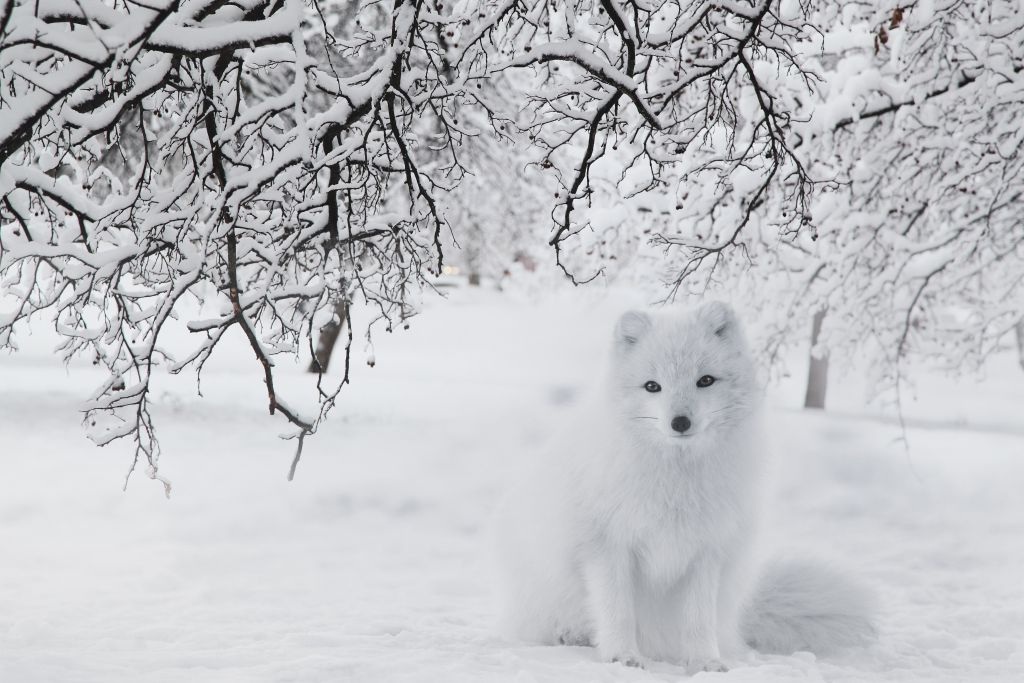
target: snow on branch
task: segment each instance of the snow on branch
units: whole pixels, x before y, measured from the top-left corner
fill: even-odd
[[[740,301],[764,322],[766,332],[758,340],[770,360],[780,358],[783,347],[803,338],[813,314],[827,309],[821,339],[837,360],[859,348],[875,359],[877,389],[901,384],[905,359],[913,355],[935,357],[951,369],[974,367],[1004,345],[1024,313],[1024,178],[1021,165],[1024,20],[1016,2],[900,4],[883,0],[854,6],[827,0],[785,0],[778,2],[594,2],[494,4],[494,18],[467,38],[475,44],[494,41],[485,61],[491,69],[530,66],[528,131],[543,152],[535,162],[554,176],[554,228],[550,241],[567,273],[668,285],[666,299],[712,293]]]
[[[92,437],[99,445],[130,438],[149,477],[158,478],[159,452],[148,404],[154,368],[201,370],[229,328],[239,326],[264,374],[269,414],[283,416],[301,438],[316,431],[348,379],[348,371],[333,390],[322,386],[317,414],[302,415],[277,394],[273,357],[294,352],[316,332],[313,319],[342,299],[362,298],[388,327],[415,313],[409,298],[442,263],[439,236],[446,224],[435,199],[438,183],[428,173],[461,168],[454,147],[465,134],[452,117],[456,104],[473,105],[474,94],[462,84],[437,77],[446,58],[436,39],[436,21],[420,2],[324,2],[312,5],[296,0],[193,1],[143,5],[114,1],[15,0],[0,11],[0,185],[0,272],[6,297],[0,321],[0,346],[13,346],[16,323],[47,311],[61,336],[64,357],[85,353],[110,374],[85,407]],[[171,358],[159,342],[164,326],[181,323],[199,342],[183,358]],[[217,319],[176,322],[185,299],[229,310]],[[429,149],[419,140],[429,130]]]
[[[833,0],[448,0],[157,0],[0,0],[0,347],[14,347],[18,321],[51,315],[66,357],[85,353],[110,374],[86,407],[97,444],[128,437],[150,476],[158,477],[159,448],[147,407],[154,368],[200,370],[231,328],[243,333],[266,383],[268,412],[289,422],[299,445],[319,427],[349,375],[332,389],[320,382],[316,413],[303,415],[278,394],[274,358],[310,346],[321,321],[359,298],[388,330],[415,313],[414,296],[442,266],[442,245],[469,234],[471,246],[501,241],[479,235],[550,211],[553,260],[573,282],[622,276],[666,286],[665,298],[716,290],[764,314],[766,351],[775,358],[818,311],[827,310],[820,342],[834,349],[877,348],[882,373],[899,383],[900,360],[911,353],[939,354],[955,367],[988,355],[1022,318],[1023,247],[1022,18],[1015,2],[839,4]],[[168,325],[187,330],[195,345],[175,359],[159,341]],[[178,321],[191,301],[207,313]]]
[[[909,6],[882,3],[821,23],[825,56],[819,60],[824,86],[812,94],[813,111],[794,128],[803,140],[801,151],[812,176],[832,179],[811,206],[813,234],[780,244],[790,272],[818,272],[798,305],[829,309],[824,338],[833,348],[880,348],[879,380],[899,387],[909,355],[933,356],[949,369],[976,367],[1005,341],[1024,312],[1024,179],[1020,146],[1024,132],[1024,101],[1019,87],[1024,16],[1016,3],[996,2],[979,5],[957,1]]]
[[[528,90],[532,120],[525,124],[532,141],[544,151],[537,163],[556,172],[559,187],[555,194],[555,227],[550,239],[559,265],[575,283],[575,269],[562,260],[565,241],[591,229],[595,187],[605,186],[606,193],[628,196],[666,188],[682,166],[691,177],[713,177],[723,195],[731,170],[742,166],[750,171],[751,187],[745,188],[747,217],[735,220],[719,244],[708,248],[695,245],[691,262],[682,269],[681,279],[723,250],[738,248],[737,238],[780,173],[790,181],[784,194],[802,211],[811,182],[793,153],[788,128],[789,112],[776,104],[777,94],[754,70],[755,63],[796,78],[811,78],[801,70],[793,44],[802,32],[772,15],[770,2],[688,2],[665,0],[649,3],[610,0],[553,3],[537,0],[515,3],[487,3],[489,17],[477,31],[467,31],[460,63],[483,73],[531,66],[536,77]],[[674,237],[664,237],[664,245],[677,244]]]

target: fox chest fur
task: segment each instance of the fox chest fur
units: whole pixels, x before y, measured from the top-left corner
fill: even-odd
[[[621,434],[619,439],[609,439],[620,446],[594,458],[602,467],[580,472],[573,479],[581,484],[573,513],[579,525],[584,528],[582,554],[620,553],[627,556],[636,578],[652,586],[670,587],[680,581],[696,556],[730,554],[730,545],[738,541],[750,523],[751,476],[722,467],[707,467],[703,455],[676,449],[653,449],[650,444],[624,444]],[[743,448],[741,443],[720,443],[718,455],[720,461],[735,458],[736,454],[727,451]],[[588,474],[602,472],[596,481],[588,481]]]

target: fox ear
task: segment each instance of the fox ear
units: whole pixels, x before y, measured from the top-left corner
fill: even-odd
[[[629,311],[622,315],[618,322],[616,330],[616,340],[629,346],[635,345],[651,326],[652,322],[650,317],[647,313],[639,311]]]
[[[732,308],[728,305],[719,301],[714,301],[703,305],[699,311],[699,315],[709,329],[719,338],[727,338],[735,334],[738,329],[738,320]]]

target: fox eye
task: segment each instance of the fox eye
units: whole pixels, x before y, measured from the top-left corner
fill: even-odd
[[[655,393],[661,391],[661,387],[657,382],[653,381],[649,381],[645,383],[644,387],[648,392]]]
[[[715,382],[715,378],[709,375],[703,375],[697,382],[697,386],[700,388],[705,388],[711,385]]]

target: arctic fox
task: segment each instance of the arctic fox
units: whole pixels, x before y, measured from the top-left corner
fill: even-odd
[[[496,530],[506,589],[504,619],[511,636],[548,644],[594,645],[605,660],[642,667],[646,657],[684,664],[690,672],[728,670],[721,657],[742,653],[746,644],[767,652],[824,651],[864,641],[872,632],[870,595],[833,569],[808,563],[771,563],[757,576],[750,570],[763,466],[757,416],[759,388],[738,320],[728,306],[715,301],[690,312],[629,312],[622,316],[616,328],[611,366],[603,392],[549,449],[539,469],[509,496],[497,513]]]

